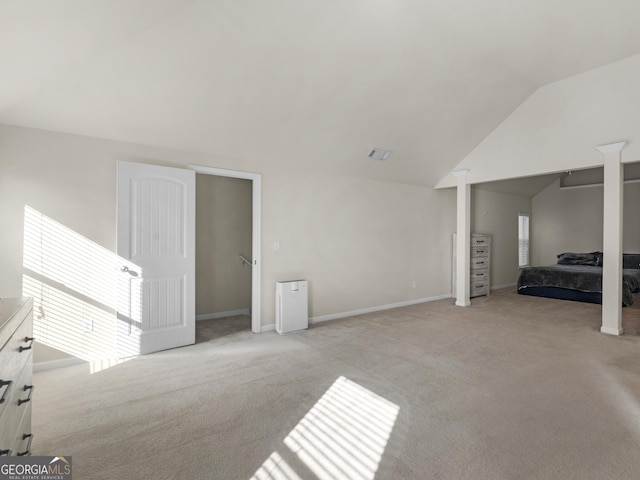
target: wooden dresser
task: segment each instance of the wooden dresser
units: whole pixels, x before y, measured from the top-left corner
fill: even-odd
[[[486,295],[487,297],[490,293],[490,268],[491,246],[491,236],[484,234],[471,234],[470,245],[470,298]],[[456,233],[453,237],[452,297],[456,298]]]
[[[490,294],[490,258],[491,236],[482,234],[471,234],[470,273],[470,297],[476,297]]]
[[[0,455],[11,456],[30,455],[31,445],[33,437],[31,429],[31,399],[33,391],[32,376],[33,312],[33,303],[31,298],[5,298],[0,300]]]

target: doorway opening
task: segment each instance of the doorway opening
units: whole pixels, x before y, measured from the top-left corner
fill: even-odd
[[[250,316],[251,332],[260,334],[260,224],[261,174],[190,165],[196,173],[196,258],[196,320],[216,320],[215,331],[234,332],[247,329],[241,318]],[[209,334],[206,327],[201,329],[205,338]]]

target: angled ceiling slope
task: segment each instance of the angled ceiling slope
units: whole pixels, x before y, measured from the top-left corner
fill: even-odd
[[[543,85],[640,53],[640,33],[635,20],[640,17],[640,2],[632,1],[473,0],[355,0],[336,2],[229,0],[136,0],[31,2],[0,0],[0,123],[32,127],[204,153],[305,169],[357,175],[424,185],[435,185],[531,94]],[[388,162],[371,163],[366,154],[374,146],[395,152]]]
[[[468,169],[467,181],[472,184],[510,178],[576,170],[602,165],[605,157],[594,147],[624,141],[628,142],[621,154],[623,163],[637,162],[640,158],[640,104],[640,54],[546,86],[538,90],[519,107],[454,169]],[[452,175],[447,175],[438,183],[437,188],[454,186],[456,182]]]

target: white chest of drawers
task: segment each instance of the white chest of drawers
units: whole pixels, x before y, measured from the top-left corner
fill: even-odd
[[[490,294],[490,260],[491,238],[489,235],[477,234],[472,234],[471,239],[470,268],[470,297],[476,297]]]
[[[33,436],[31,429],[31,398],[33,391],[32,374],[33,315],[32,298],[6,298],[0,300],[0,455],[13,456],[29,455]]]
[[[470,298],[487,295],[490,295],[490,272],[491,250],[491,236],[484,234],[472,234],[470,241]],[[454,233],[453,240],[453,261],[452,284],[452,294],[455,299],[456,293],[456,236]]]

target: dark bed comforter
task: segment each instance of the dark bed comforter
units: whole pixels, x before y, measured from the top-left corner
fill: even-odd
[[[522,269],[519,276],[517,285],[518,291],[531,287],[556,287],[586,292],[602,292],[602,267],[583,265],[567,265],[557,264],[552,266],[534,267],[527,267]],[[623,269],[623,283],[622,302],[625,307],[633,304],[633,293],[640,292],[640,269]]]

